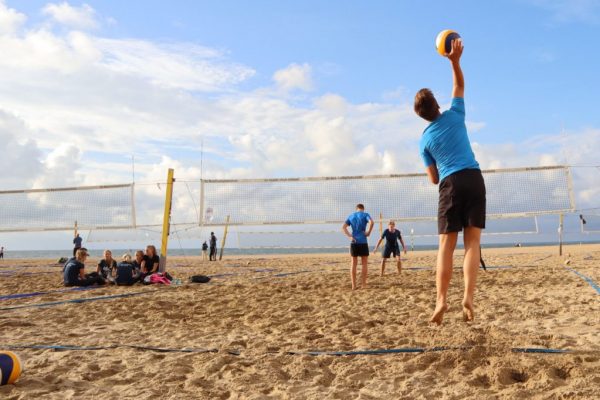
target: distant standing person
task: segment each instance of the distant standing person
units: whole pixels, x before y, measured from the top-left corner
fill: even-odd
[[[202,253],[202,261],[206,261],[208,257],[208,249],[209,247],[206,241],[204,241],[202,245],[202,250],[201,255]]]
[[[358,257],[361,257],[362,268],[361,273],[361,287],[365,289],[367,284],[368,264],[369,251],[367,238],[370,234],[374,226],[374,222],[369,214],[365,212],[363,204],[357,204],[355,212],[349,216],[343,225],[342,230],[347,237],[351,240],[350,250],[351,260],[351,280],[352,290],[357,289],[356,281]],[[352,233],[348,232],[348,227],[352,227]]]
[[[216,261],[217,259],[216,255],[217,253],[217,239],[213,232],[211,232],[210,241],[210,258],[209,256],[210,261]]]
[[[4,247],[0,247],[0,259],[3,259],[4,257]]]
[[[386,241],[382,254],[381,271],[381,276],[384,276],[385,266],[386,262],[392,255],[397,261],[397,266],[398,274],[400,274],[402,266],[401,261],[401,255],[398,240],[401,244],[405,255],[407,253],[405,244],[402,238],[400,230],[395,229],[395,221],[390,220],[387,229],[385,229],[377,243],[374,252],[376,252],[384,238]]]
[[[82,242],[83,240],[78,233],[75,236],[75,238],[73,240],[74,247],[73,252],[73,257],[75,257],[77,250],[79,250],[82,246]]]

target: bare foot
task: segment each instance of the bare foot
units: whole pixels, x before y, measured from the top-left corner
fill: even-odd
[[[463,320],[466,322],[472,322],[474,319],[474,311],[472,303],[470,303],[463,301],[462,306],[463,304]]]
[[[429,322],[436,323],[437,325],[441,325],[443,318],[445,312],[447,311],[448,307],[446,303],[444,303],[440,305],[437,305],[432,316]]]

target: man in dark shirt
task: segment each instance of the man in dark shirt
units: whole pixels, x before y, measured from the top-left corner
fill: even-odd
[[[73,257],[75,257],[77,250],[79,250],[82,246],[82,242],[83,240],[78,233],[77,233],[74,239],[73,240],[74,247],[73,252]]]
[[[399,230],[395,229],[395,221],[391,220],[390,219],[388,227],[383,233],[376,245],[374,252],[376,252],[382,241],[385,239],[386,243],[382,253],[381,272],[381,276],[384,276],[385,266],[386,261],[392,254],[397,261],[398,274],[401,274],[401,259],[400,250],[397,242],[400,241],[405,254],[407,253],[405,245]]]
[[[217,251],[217,239],[213,232],[211,232],[210,243],[210,255],[209,260],[212,261],[216,261],[217,259],[216,255]]]

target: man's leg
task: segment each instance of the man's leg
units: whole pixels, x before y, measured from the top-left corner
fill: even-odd
[[[447,293],[452,272],[453,253],[457,242],[458,232],[451,232],[449,233],[439,235],[439,246],[436,271],[436,286],[437,292],[436,303],[436,307],[430,321],[441,325],[444,314],[447,309]]]
[[[396,256],[397,260],[397,264],[398,274],[401,274],[402,269],[401,254],[400,250],[398,250],[398,254]]]
[[[351,259],[351,278],[352,290],[355,290],[356,288],[356,284],[357,266],[358,258],[352,256]]]
[[[385,266],[386,262],[386,258],[382,258],[381,265],[381,276],[384,276]]]
[[[362,267],[361,274],[361,285],[363,289],[367,287],[368,264],[368,256],[361,256]]]
[[[476,227],[466,227],[464,231],[464,243],[465,253],[463,269],[464,279],[464,296],[462,304],[463,306],[463,317],[465,321],[472,321],[474,318],[474,312],[473,303],[477,276],[479,268],[480,258],[480,249],[481,229]]]

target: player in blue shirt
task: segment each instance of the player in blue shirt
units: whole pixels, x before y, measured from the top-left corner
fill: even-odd
[[[365,212],[363,204],[358,204],[354,213],[349,216],[343,225],[342,229],[344,233],[351,241],[350,251],[351,259],[351,278],[352,290],[357,289],[356,280],[358,257],[361,257],[362,268],[361,273],[361,287],[365,289],[367,285],[368,263],[369,250],[367,238],[370,234],[373,228],[374,223],[369,214]],[[348,227],[352,227],[352,233],[348,232]]]
[[[398,274],[401,274],[402,267],[400,249],[398,244],[398,240],[401,244],[405,255],[407,253],[405,245],[401,235],[401,232],[395,228],[395,221],[390,219],[387,229],[384,230],[381,237],[378,241],[374,250],[375,253],[385,238],[386,242],[382,253],[381,272],[381,276],[384,276],[385,266],[386,261],[392,256],[397,259],[397,266]]]
[[[457,242],[458,232],[464,229],[464,243],[465,253],[463,269],[464,276],[463,319],[471,322],[474,318],[473,300],[480,259],[480,248],[481,230],[485,228],[486,204],[486,193],[484,181],[470,144],[465,123],[464,88],[464,79],[460,63],[463,47],[461,39],[454,39],[451,51],[447,56],[451,64],[453,75],[452,104],[450,110],[440,113],[438,104],[430,89],[421,89],[415,96],[414,110],[419,116],[430,122],[423,134],[420,143],[420,152],[426,168],[427,175],[433,184],[439,184],[438,224],[439,244],[436,278],[437,297],[435,310],[430,321],[440,325],[448,308],[447,301],[447,293],[452,273],[453,253]]]

